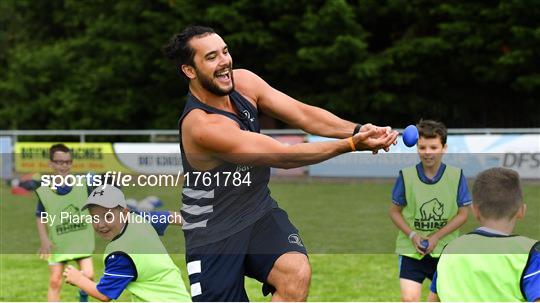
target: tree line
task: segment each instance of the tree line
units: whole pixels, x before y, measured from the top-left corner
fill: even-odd
[[[440,119],[450,127],[540,127],[540,107],[536,103],[540,94],[540,2],[515,0],[499,1],[370,0],[354,1],[335,0],[319,1],[304,0],[290,1],[271,0],[251,1],[161,0],[149,1],[63,0],[37,1],[5,0],[0,3],[0,123],[2,129],[174,129],[186,98],[187,84],[161,52],[161,48],[173,34],[190,24],[206,25],[214,28],[228,43],[236,68],[247,68],[258,74],[274,87],[304,102],[322,107],[350,120],[403,127],[422,118]],[[265,119],[270,127],[287,127]]]

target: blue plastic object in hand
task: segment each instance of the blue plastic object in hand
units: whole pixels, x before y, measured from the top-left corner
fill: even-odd
[[[427,239],[423,239],[422,241],[421,239],[420,245],[420,249],[425,252],[428,248],[429,246],[429,241]]]

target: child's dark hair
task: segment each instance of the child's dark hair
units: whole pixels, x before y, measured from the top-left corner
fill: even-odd
[[[501,219],[505,218],[509,219],[513,217],[523,203],[523,196],[520,181],[519,174],[515,171],[511,169],[500,167],[483,170],[477,177],[474,183],[472,192],[473,196],[473,202],[477,207],[482,217],[488,219]]]
[[[441,122],[432,120],[425,120],[421,119],[416,126],[418,127],[419,137],[422,137],[430,139],[439,136],[441,140],[443,147],[447,141],[447,129],[445,125]]]
[[[49,156],[51,161],[55,160],[54,159],[54,153],[60,151],[60,152],[69,153],[71,154],[71,150],[65,145],[61,143],[57,144],[55,144],[50,147],[49,152]]]
[[[168,43],[161,48],[166,57],[174,61],[177,67],[180,68],[183,64],[194,66],[194,49],[189,45],[189,41],[194,37],[203,37],[215,33],[213,29],[208,27],[193,25],[189,25],[191,26],[186,27],[182,32],[174,34],[170,39]]]

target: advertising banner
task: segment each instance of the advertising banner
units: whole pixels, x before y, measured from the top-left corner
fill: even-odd
[[[64,144],[72,150],[73,160],[73,164],[71,170],[74,173],[85,173],[89,172],[98,173],[102,173],[108,171],[119,171],[128,173],[132,171],[120,163],[116,157],[111,143],[83,143],[65,142]],[[15,169],[16,173],[48,173],[52,172],[49,166],[49,151],[50,147],[59,142],[17,142],[14,149]]]
[[[182,162],[180,152],[180,148],[178,143],[115,143],[113,146],[114,151],[119,161],[125,166],[138,173],[145,174],[176,174],[180,171],[182,171]]]
[[[449,135],[447,142],[447,151],[443,158],[444,163],[462,168],[467,177],[472,177],[487,168],[499,166],[511,168],[519,172],[522,178],[535,179],[540,179],[540,134],[527,134],[525,135]],[[404,145],[400,137],[397,145],[392,147],[389,153],[381,152],[375,156],[369,152],[358,152],[348,153],[309,167],[309,175],[321,177],[396,177],[400,169],[420,162],[417,152],[416,147],[409,148]],[[308,136],[309,143],[334,139],[315,136]]]

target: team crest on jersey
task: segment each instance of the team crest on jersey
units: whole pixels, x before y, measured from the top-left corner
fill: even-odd
[[[236,172],[246,172],[251,170],[252,168],[252,166],[244,165],[237,165],[235,171]]]
[[[251,117],[251,115],[249,111],[248,110],[244,110],[243,113],[250,121],[250,122],[254,122],[255,119]]]
[[[57,235],[65,234],[76,231],[83,230],[87,228],[87,223],[82,220],[72,220],[76,217],[81,218],[81,210],[72,204],[71,204],[65,208],[61,212],[61,219],[60,224],[55,227]]]
[[[288,236],[288,239],[289,243],[294,244],[296,244],[302,247],[303,247],[303,244],[301,239],[298,234],[292,234]]]
[[[436,198],[435,198],[423,203],[420,208],[420,217],[416,216],[414,220],[414,226],[416,230],[423,231],[432,231],[444,227],[447,223],[449,219],[443,218],[445,209],[443,203]]]

